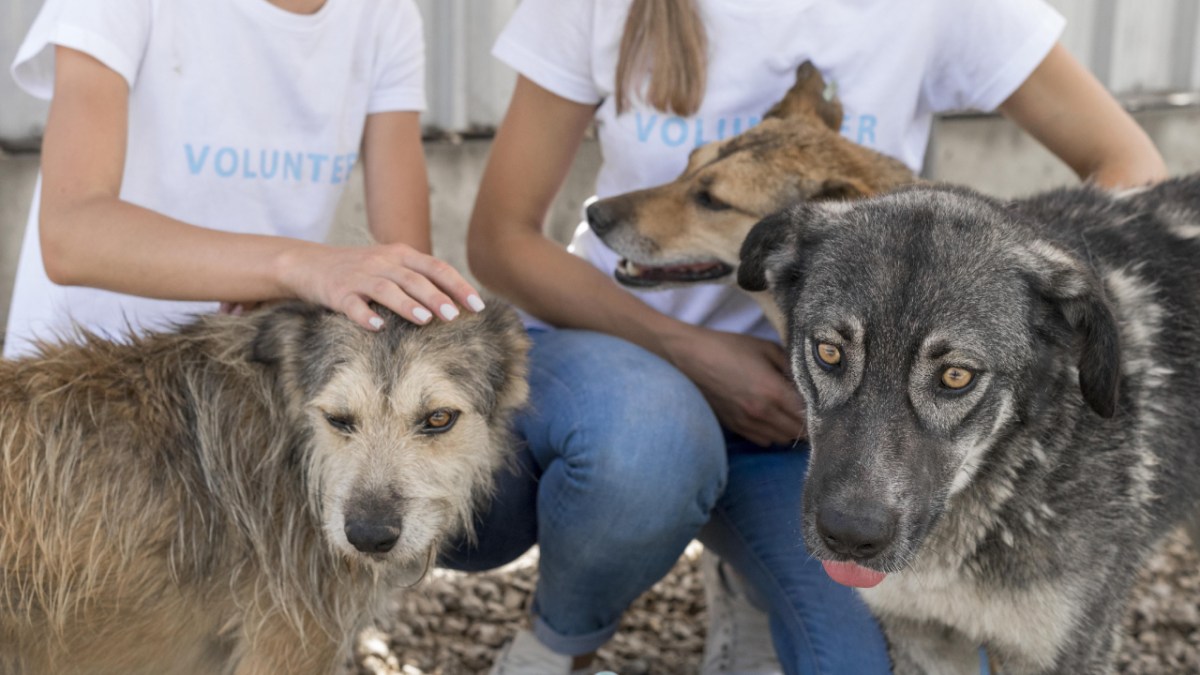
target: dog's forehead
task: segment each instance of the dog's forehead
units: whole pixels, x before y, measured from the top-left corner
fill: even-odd
[[[873,332],[883,331],[912,340],[937,332],[965,336],[1013,329],[1028,306],[1028,286],[1013,264],[1004,244],[1008,238],[998,214],[955,195],[904,193],[848,208],[844,206],[829,211],[827,233],[804,273],[806,279],[801,305],[807,322],[829,321],[834,317],[852,312]]]
[[[325,361],[331,364],[328,383],[317,398],[338,397],[346,404],[365,404],[377,400],[394,407],[407,408],[453,404],[470,406],[480,410],[487,410],[496,395],[489,379],[489,372],[501,358],[503,349],[489,324],[468,315],[450,323],[435,323],[428,326],[413,326],[390,314],[386,328],[376,334],[341,321],[341,339],[332,343]]]

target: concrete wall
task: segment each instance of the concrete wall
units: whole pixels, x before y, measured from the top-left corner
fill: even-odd
[[[962,116],[940,119],[935,128],[925,171],[930,178],[969,185],[998,196],[1014,196],[1075,182],[1074,174],[1011,122],[994,116]],[[440,141],[427,143],[435,253],[466,271],[463,245],[467,223],[490,144],[486,139],[455,143]],[[11,284],[37,170],[37,154],[0,155],[0,327],[5,324],[11,293]],[[1200,171],[1200,106],[1167,110],[1145,110],[1134,115],[1161,148],[1173,175]],[[595,142],[585,142],[549,217],[546,230],[556,239],[565,243],[580,220],[580,205],[592,192],[600,158]],[[355,174],[340,207],[331,240],[341,243],[355,243],[367,241],[361,175]]]

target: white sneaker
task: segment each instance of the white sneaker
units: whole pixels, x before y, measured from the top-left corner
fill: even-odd
[[[501,650],[488,675],[587,675],[591,672],[587,668],[572,670],[573,657],[554,652],[540,642],[531,631],[523,629]]]
[[[746,581],[728,565],[721,562],[717,555],[706,550],[702,554],[700,563],[706,595],[708,616],[708,629],[701,675],[782,675],[782,669],[773,647],[767,614],[752,604],[748,595]]]

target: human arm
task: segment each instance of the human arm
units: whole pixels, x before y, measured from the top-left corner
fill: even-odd
[[[431,279],[462,304],[467,304],[469,286],[456,274],[445,274],[431,257],[403,245],[343,248],[286,238],[221,232],[192,225],[120,200],[128,125],[128,83],[120,75],[85,53],[56,46],[55,91],[43,146],[42,164],[43,182],[40,229],[44,263],[50,279],[60,284],[90,286],[145,297],[184,300],[219,300],[236,304],[296,296],[345,313],[366,328],[381,319],[367,306],[367,299],[376,300],[407,318],[421,323],[419,309],[444,305],[447,292],[413,288],[413,275]]]
[[[1168,175],[1163,159],[1146,133],[1108,92],[1098,80],[1059,44],[1055,44],[1045,58],[1030,75],[1000,106],[1001,112],[1027,131],[1067,164],[1079,177],[1109,188],[1137,186],[1162,180]]]
[[[592,118],[595,107],[561,97],[520,76],[507,113],[497,133],[471,219],[468,240],[468,256],[472,271],[482,282],[527,311],[555,325],[598,331],[622,337],[672,362],[700,387],[724,425],[758,443],[793,441],[803,434],[802,401],[786,375],[786,359],[778,345],[751,337],[698,328],[658,312],[618,286],[611,277],[542,235],[542,224]]]
[[[429,188],[418,112],[403,111],[371,114],[367,117],[363,142],[363,156],[367,222],[373,237],[379,243],[404,243],[426,254],[432,254],[429,194]]]

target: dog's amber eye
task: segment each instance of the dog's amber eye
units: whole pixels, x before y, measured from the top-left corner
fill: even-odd
[[[832,369],[838,367],[842,362],[843,357],[841,348],[835,344],[821,342],[814,345],[814,354],[819,364],[828,369]]]
[[[343,433],[353,433],[356,429],[356,420],[352,415],[346,414],[325,413],[325,418],[328,424],[336,430]]]
[[[961,368],[951,366],[942,371],[940,380],[943,385],[952,390],[961,391],[972,383],[974,379],[974,375],[971,371]]]
[[[427,434],[433,434],[444,433],[454,426],[459,416],[459,411],[446,408],[442,408],[434,411],[424,418],[421,432]]]

